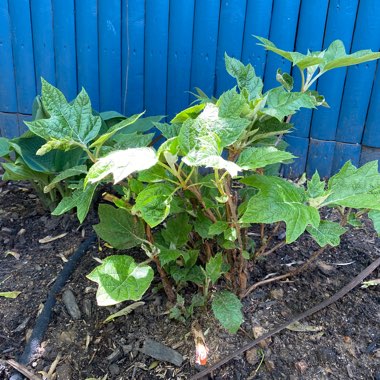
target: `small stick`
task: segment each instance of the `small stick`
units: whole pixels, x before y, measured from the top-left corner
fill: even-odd
[[[254,284],[243,294],[241,298],[245,297],[254,290],[258,287],[266,284],[284,279],[294,276],[307,269],[313,261],[315,261],[318,256],[327,248],[323,247],[318,250],[314,252],[312,256],[303,264],[295,269],[289,272],[275,277],[269,278],[265,280],[260,281]]]
[[[282,247],[286,244],[285,241],[281,241],[272,248],[271,249],[260,254],[258,257],[263,257],[267,256],[272,253],[276,251],[278,249]]]
[[[359,284],[380,265],[380,257],[376,260],[365,269],[349,283],[331,297],[302,313],[297,315],[286,322],[278,326],[270,332],[266,333],[227,356],[212,366],[191,377],[190,380],[196,380],[200,379],[228,362],[232,359],[242,354],[256,345],[260,342],[280,332],[290,325],[315,313],[331,305],[347,294]]]
[[[59,352],[56,358],[51,365],[51,366],[48,372],[47,377],[49,379],[51,378],[59,362],[60,361],[62,356]]]
[[[33,380],[41,380],[41,378],[35,375],[26,368],[26,367],[12,359],[8,359],[10,360],[7,360],[7,363],[23,375],[27,377],[28,379]]]

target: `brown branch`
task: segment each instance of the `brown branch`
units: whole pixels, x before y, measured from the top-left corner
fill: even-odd
[[[190,380],[197,380],[202,378],[208,374],[214,371],[234,358],[242,354],[264,340],[269,338],[285,329],[290,325],[310,316],[336,302],[348,293],[358,285],[380,265],[380,257],[366,268],[348,284],[345,286],[331,297],[302,313],[297,315],[286,322],[279,325],[271,331],[263,335],[235,351],[210,367],[198,373],[190,378]]]
[[[175,302],[176,298],[176,296],[173,290],[172,285],[164,269],[163,269],[157,256],[153,256],[152,259],[155,263],[161,279],[163,286],[165,292],[170,302]],[[150,225],[146,224],[145,230],[147,238],[148,241],[152,244],[154,244],[154,239],[151,230]]]
[[[20,373],[26,377],[31,380],[41,380],[41,377],[37,376],[31,372],[23,365],[19,363],[12,359],[10,359],[6,361],[6,362]]]
[[[269,250],[257,255],[256,257],[263,257],[267,256],[272,253],[276,251],[278,249],[282,247],[286,244],[285,241],[281,241]]]
[[[245,297],[254,290],[258,287],[269,283],[285,279],[296,275],[307,269],[316,259],[326,248],[327,247],[322,247],[313,253],[313,254],[305,263],[293,270],[285,274],[263,280],[258,282],[254,284],[246,291],[242,297],[243,298]]]

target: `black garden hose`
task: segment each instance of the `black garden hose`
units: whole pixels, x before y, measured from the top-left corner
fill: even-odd
[[[51,289],[48,294],[48,296],[42,311],[37,318],[31,335],[25,347],[23,352],[17,361],[23,365],[28,365],[32,359],[33,355],[35,354],[41,343],[50,321],[52,310],[56,302],[56,296],[62,289],[76,268],[83,256],[90,246],[92,244],[96,241],[96,235],[93,234],[80,244],[80,245],[76,251],[71,256],[65,264],[62,270],[58,275]],[[16,371],[11,375],[10,380],[23,380],[25,377]]]

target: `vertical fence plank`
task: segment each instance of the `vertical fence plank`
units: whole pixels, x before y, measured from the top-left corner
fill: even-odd
[[[372,61],[365,64],[356,65],[348,68],[337,131],[336,138],[337,141],[353,143],[360,143],[362,139],[363,130],[372,88],[376,66],[376,62]],[[360,1],[356,23],[354,36],[351,50],[355,51],[363,49],[371,49],[374,51],[379,51],[380,45],[380,2],[377,0]]]
[[[167,46],[168,32],[169,0],[146,0],[146,16],[145,39],[145,88],[144,92],[145,100],[145,106],[148,115],[163,115],[166,113],[167,65],[167,58],[168,44]]]
[[[309,145],[309,149],[307,159],[306,172],[308,177],[310,177],[317,171],[322,178],[328,178],[331,174],[335,149],[336,141],[324,141],[322,140],[310,139]]]
[[[99,110],[99,76],[98,53],[98,39],[97,16],[97,0],[75,0],[75,8],[76,16],[75,20],[77,53],[78,87],[78,93],[83,86],[90,97],[92,106],[94,109]]]
[[[98,0],[98,16],[99,38],[99,62],[100,84],[100,111],[110,110],[121,111],[121,5],[119,0]]]
[[[317,88],[319,93],[325,96],[327,102],[331,108],[327,109],[322,107],[313,113],[311,128],[311,137],[323,140],[335,140],[336,131],[346,72],[346,69],[341,68],[327,73],[318,81]],[[358,0],[347,0],[343,1],[337,0],[330,0],[328,15],[324,40],[324,48],[328,47],[330,43],[337,39],[342,39],[347,51],[351,50],[350,49],[358,4]]]
[[[318,1],[303,1],[301,5],[297,33],[296,45],[295,50],[302,53],[306,54],[308,50],[315,51],[320,51],[322,47],[328,6],[329,0],[320,0]],[[292,117],[292,122],[295,127],[293,133],[295,136],[308,137],[309,135],[310,124],[312,115],[312,110],[302,109]],[[301,87],[301,77],[298,68],[293,68],[292,73],[294,80],[294,88],[298,91]],[[313,84],[312,89],[316,88]]]
[[[31,112],[33,100],[36,95],[36,90],[34,64],[31,24],[29,0],[20,0],[18,1],[9,1],[9,12],[11,21],[12,39],[13,52],[15,71],[16,85],[18,112],[27,114]]]
[[[223,92],[236,85],[236,81],[225,71],[225,62],[224,57],[225,53],[240,60],[241,58],[244,29],[244,25],[246,6],[246,0],[222,0],[220,14],[220,18],[218,42],[216,69],[216,95],[218,96]]]
[[[291,178],[295,178],[301,176],[305,172],[309,143],[309,139],[307,138],[298,137],[290,135],[286,135],[284,139],[290,145],[286,150],[290,152],[297,157],[292,164],[283,166],[283,174],[287,177]]]
[[[16,134],[21,135],[27,131],[28,131],[28,129],[24,122],[27,121],[32,121],[32,115],[17,114],[18,132],[18,133]]]
[[[361,154],[360,161],[359,165],[361,166],[370,161],[372,161],[376,160],[380,161],[380,149],[378,148],[368,147],[363,145],[362,148]]]
[[[122,0],[122,103],[122,112],[129,115],[142,112],[144,108],[144,38],[145,16],[145,5],[144,1]]]
[[[191,91],[196,87],[202,89],[208,96],[212,95],[214,90],[216,57],[219,21],[220,0],[209,0],[207,3],[203,0],[196,0],[195,6],[194,29],[191,75]]]
[[[194,0],[178,0],[170,3],[169,30],[168,55],[167,113],[169,116],[173,116],[182,109],[188,106],[189,102],[189,93],[191,69],[191,59],[193,30]]]
[[[380,111],[379,113],[380,107],[380,65],[378,62],[377,65],[376,78],[373,86],[371,100],[368,112],[364,134],[362,143],[367,146],[372,147],[380,148]]]
[[[7,0],[0,0],[0,70],[1,74],[0,81],[0,111],[7,112],[17,112],[17,103],[15,79],[13,63],[10,20],[8,10],[8,4]]]
[[[266,59],[266,51],[262,47],[257,45],[257,41],[253,36],[258,36],[268,38],[269,34],[271,20],[272,6],[272,0],[248,0],[247,5],[245,24],[243,45],[242,60],[245,64],[250,63],[254,66],[256,74],[257,75],[262,77],[264,72]]]
[[[54,86],[55,84],[55,58],[52,52],[54,51],[53,30],[53,25],[51,0],[32,0],[30,3],[31,9],[33,40],[33,47],[35,66],[37,93],[41,93],[41,76]]]
[[[74,3],[74,0],[53,0],[53,19],[55,52],[56,68],[56,85],[64,94],[69,101],[75,98],[77,94],[76,52],[75,37]]]
[[[0,111],[0,135],[5,137],[12,138],[17,137],[19,133],[18,129],[18,125],[17,114],[5,113],[1,113]]]
[[[295,40],[299,10],[300,0],[274,0],[270,31],[270,40],[280,48],[286,50],[293,50],[295,45]],[[264,83],[264,87],[266,90],[278,86],[278,84],[275,78],[277,69],[279,68],[284,72],[290,72],[291,64],[283,58],[269,51],[265,68]]]
[[[359,164],[361,153],[361,144],[349,144],[340,142],[336,142],[332,169],[331,174],[332,175],[336,174],[340,169],[347,161],[351,161],[352,165],[358,166]]]

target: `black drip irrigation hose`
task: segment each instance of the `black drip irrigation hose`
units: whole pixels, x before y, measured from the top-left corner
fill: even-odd
[[[34,328],[21,356],[16,360],[23,365],[28,365],[32,359],[33,355],[35,354],[41,343],[50,321],[52,310],[56,302],[56,296],[62,289],[74,271],[87,250],[96,240],[96,235],[93,234],[82,242],[75,252],[71,256],[65,264],[62,270],[59,274],[48,294],[48,296],[42,311],[36,320]],[[11,374],[10,380],[23,380],[25,377],[16,371]]]

